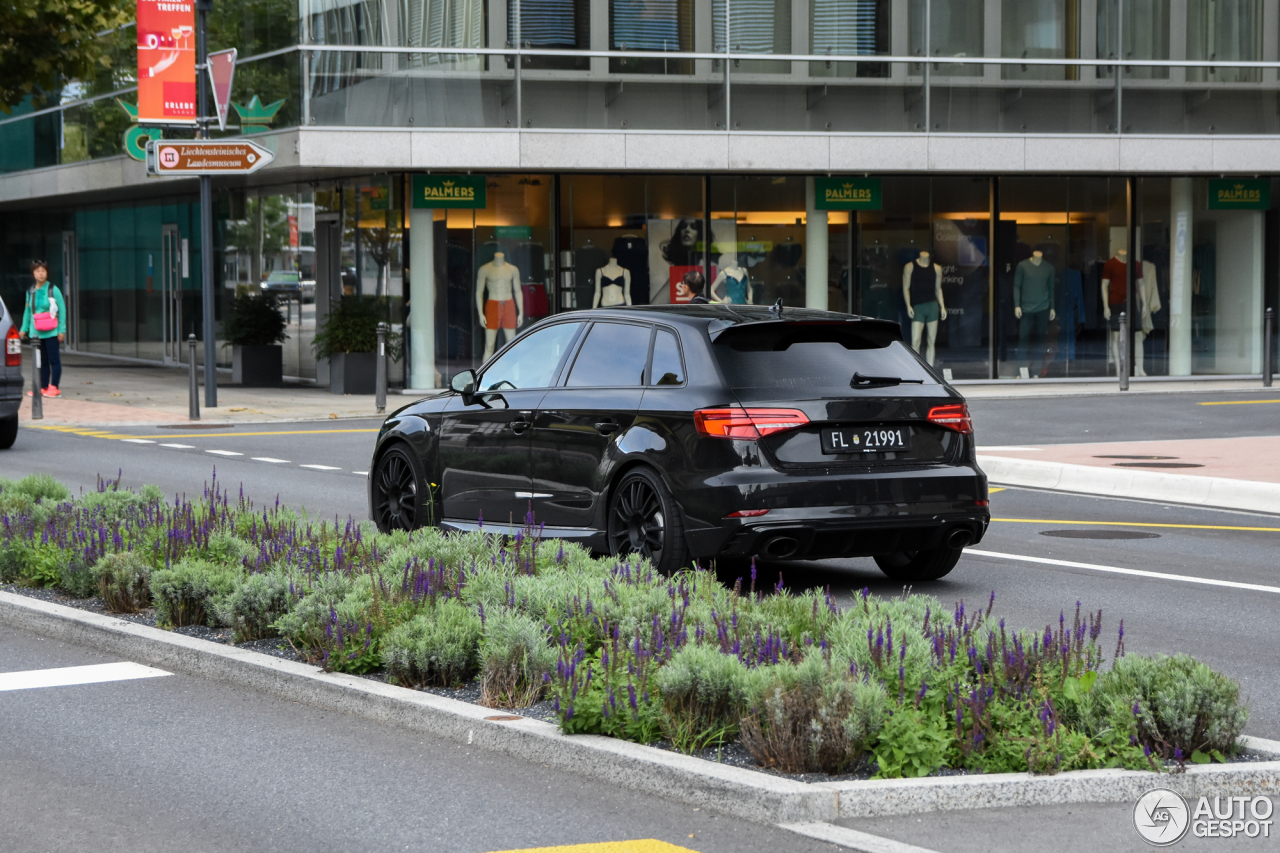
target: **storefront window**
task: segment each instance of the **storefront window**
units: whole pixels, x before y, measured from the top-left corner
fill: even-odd
[[[996,328],[1000,378],[1032,378],[1115,375],[1121,310],[1133,316],[1127,291],[1128,242],[1125,181],[1120,179],[1023,177],[999,179],[1000,215],[997,231],[997,273]]]
[[[881,179],[882,210],[857,213],[858,290],[855,312],[897,321],[902,325],[904,338],[937,367],[956,379],[989,377],[987,304],[989,288],[990,183],[987,179],[902,177]]]
[[[793,176],[741,176],[711,178],[710,217],[711,238],[710,279],[714,286],[725,270],[725,278],[734,273],[734,282],[721,281],[712,296],[757,304],[772,304],[781,298],[785,305],[806,305],[805,269],[810,258],[805,257],[806,227],[806,178]]]

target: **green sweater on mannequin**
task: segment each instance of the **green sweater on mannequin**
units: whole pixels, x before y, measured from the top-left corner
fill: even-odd
[[[1018,264],[1015,272],[1014,289],[1014,306],[1022,309],[1023,313],[1034,313],[1050,309],[1054,304],[1054,292],[1055,270],[1051,264],[1042,260],[1038,265],[1029,258]]]

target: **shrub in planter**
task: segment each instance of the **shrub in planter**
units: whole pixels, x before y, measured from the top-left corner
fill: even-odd
[[[214,608],[219,599],[231,593],[237,585],[244,571],[240,568],[196,558],[185,558],[169,568],[154,571],[151,576],[151,592],[156,608],[157,622],[162,625],[177,627],[214,624]]]
[[[851,678],[842,667],[831,665],[816,648],[798,665],[782,665],[766,668],[772,677],[753,686],[749,712],[740,723],[743,744],[762,765],[793,773],[820,772],[831,774],[842,773],[855,766],[880,733],[886,719],[889,700],[883,684]]]
[[[234,629],[234,643],[240,643],[277,636],[273,623],[286,612],[289,601],[289,585],[286,576],[280,573],[252,574],[233,591],[214,605],[215,614],[219,622]]]
[[[150,587],[151,567],[142,554],[132,551],[119,551],[104,556],[93,566],[91,573],[108,611],[119,613],[135,613],[149,606],[151,599]]]
[[[475,674],[478,664],[478,647],[482,632],[482,623],[475,611],[455,599],[445,599],[437,603],[435,607],[388,631],[382,639],[382,656],[389,673],[401,684],[417,687],[429,685],[454,686],[463,683]]]
[[[279,345],[286,339],[286,320],[279,310],[274,294],[263,293],[239,296],[235,299],[223,322],[222,337],[233,349],[233,381],[250,387],[267,387],[280,385],[282,378],[282,351]]]
[[[335,393],[373,393],[375,363],[372,356],[376,352],[378,323],[386,320],[387,310],[384,302],[356,297],[347,297],[331,307],[330,312],[317,330],[313,343],[313,349],[317,359],[326,358],[331,361],[331,390]],[[402,339],[398,333],[388,332],[386,340],[388,356],[397,362],[402,357]]]
[[[483,637],[480,643],[482,704],[491,707],[522,708],[536,704],[544,688],[544,676],[555,667],[557,655],[548,642],[547,629],[543,624],[524,614],[503,608],[487,614],[483,626]]]
[[[723,653],[718,647],[691,644],[683,647],[658,671],[656,678],[663,705],[663,733],[677,749],[688,752],[731,740],[737,735],[739,720],[744,709],[751,672],[737,656]]]

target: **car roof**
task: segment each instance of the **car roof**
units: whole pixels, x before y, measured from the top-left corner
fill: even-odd
[[[667,304],[585,309],[554,315],[560,318],[573,317],[607,319],[632,319],[659,320],[708,329],[713,336],[727,328],[744,325],[782,322],[855,323],[889,327],[900,330],[899,324],[894,321],[824,310],[782,306],[780,312],[771,306],[715,303],[711,304]]]

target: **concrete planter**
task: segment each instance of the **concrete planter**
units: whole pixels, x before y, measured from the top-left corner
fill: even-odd
[[[335,394],[374,394],[376,390],[376,355],[372,353],[336,353],[330,357],[330,391]]]
[[[278,387],[282,385],[282,346],[277,344],[270,345],[233,345],[232,350],[232,382],[247,387]]]

